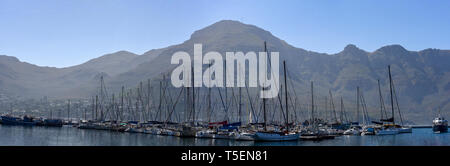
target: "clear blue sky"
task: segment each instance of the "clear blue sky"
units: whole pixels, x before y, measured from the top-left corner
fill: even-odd
[[[40,0],[0,0],[0,55],[14,56],[24,61],[42,66],[64,67],[79,64],[96,57],[121,50],[125,50],[141,54],[151,49],[164,47],[182,42],[188,39],[191,33],[220,20],[227,19],[238,20],[242,22],[255,25],[272,32],[276,36],[297,47],[313,51],[328,53],[335,53],[341,51],[347,44],[352,43],[367,51],[373,51],[382,46],[390,44],[400,44],[409,50],[419,50],[430,48],[450,49],[450,1],[424,0],[419,1],[413,0],[396,1],[384,0],[319,1],[315,0],[305,1],[296,0],[288,1],[241,0],[219,1],[205,0],[201,1],[183,0]]]

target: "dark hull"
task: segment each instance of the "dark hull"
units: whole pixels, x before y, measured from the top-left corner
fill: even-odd
[[[448,132],[448,126],[444,125],[433,125],[433,131],[436,132]]]
[[[7,125],[21,125],[28,126],[32,126],[36,125],[36,122],[27,122],[19,121],[4,119],[2,119],[2,124]]]
[[[62,127],[63,125],[63,124],[62,120],[52,119],[47,119],[49,120],[44,120],[44,126],[57,127]]]

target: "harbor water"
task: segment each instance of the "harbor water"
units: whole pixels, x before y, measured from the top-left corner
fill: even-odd
[[[12,126],[0,125],[0,146],[450,146],[450,133],[446,133],[436,134],[432,132],[431,128],[414,128],[413,133],[409,133],[396,135],[374,136],[339,136],[334,139],[318,141],[308,141],[274,142],[265,142],[239,141],[219,139],[184,138],[169,136],[165,136],[137,133],[117,132],[94,130],[85,130],[72,127],[40,127]]]

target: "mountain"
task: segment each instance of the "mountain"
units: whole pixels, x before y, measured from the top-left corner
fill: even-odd
[[[47,96],[56,98],[79,97],[89,97],[94,94],[99,84],[99,76],[104,76],[107,87],[114,91],[118,91],[121,86],[133,87],[148,79],[160,79],[162,74],[169,73],[176,65],[170,65],[171,56],[178,51],[187,51],[192,57],[194,43],[203,43],[203,52],[216,51],[224,55],[228,51],[263,51],[263,41],[267,41],[268,51],[279,51],[281,60],[286,60],[290,78],[294,85],[299,96],[304,98],[305,103],[309,102],[310,82],[314,80],[314,85],[319,101],[328,95],[328,90],[332,91],[337,104],[338,97],[343,96],[348,103],[345,108],[349,110],[354,109],[356,97],[356,86],[360,87],[368,104],[374,112],[378,112],[379,100],[377,80],[380,80],[384,99],[387,104],[389,100],[388,92],[389,88],[387,66],[391,65],[392,74],[401,109],[406,119],[427,123],[434,115],[438,106],[445,110],[450,110],[450,50],[428,49],[417,51],[409,51],[400,45],[389,45],[372,52],[365,51],[352,44],[347,45],[341,52],[334,54],[324,54],[297,48],[274,36],[269,32],[255,26],[246,24],[237,21],[226,20],[220,21],[193,33],[188,40],[180,44],[158,49],[150,50],[142,55],[138,55],[124,51],[108,54],[79,65],[65,68],[42,67],[20,61],[16,58],[7,56],[0,56],[0,92],[9,95],[32,97],[38,97]]]

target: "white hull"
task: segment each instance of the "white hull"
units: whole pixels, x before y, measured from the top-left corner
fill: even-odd
[[[214,137],[214,133],[206,131],[199,131],[197,132],[195,137],[198,138],[212,138]]]
[[[351,129],[347,130],[342,134],[347,135],[359,135],[362,133],[358,130],[354,129]]]
[[[399,133],[412,133],[412,128],[410,127],[401,127],[403,128],[399,128]]]
[[[380,129],[382,130],[378,130],[376,133],[376,135],[394,135],[399,134],[399,130],[397,129]]]

